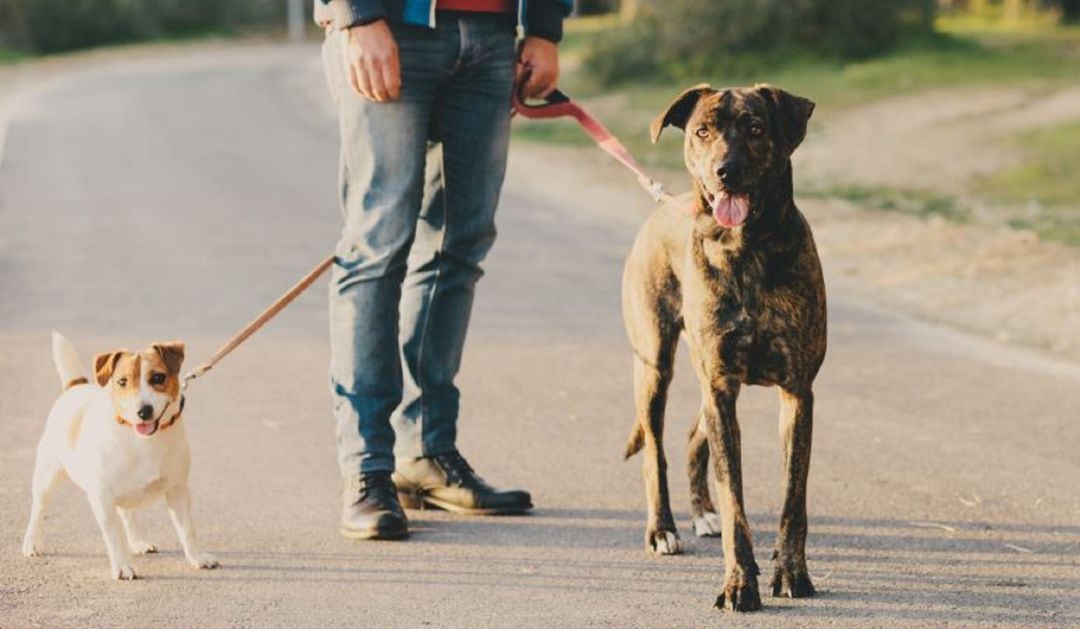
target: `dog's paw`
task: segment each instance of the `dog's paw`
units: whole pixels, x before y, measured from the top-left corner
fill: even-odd
[[[41,538],[33,533],[28,533],[24,538],[21,550],[24,557],[31,557],[40,556],[42,553],[42,543]]]
[[[215,569],[221,566],[218,561],[212,554],[204,552],[190,557],[188,559],[189,563],[194,567],[200,569]]]
[[[693,521],[693,528],[694,532],[697,537],[721,537],[721,520],[719,514],[712,512],[704,512],[701,516],[695,517]]]
[[[659,530],[650,533],[647,538],[647,550],[654,555],[673,555],[680,554],[682,550],[680,546],[679,535],[673,530]]]
[[[126,581],[129,580],[135,580],[137,577],[134,568],[130,565],[126,564],[112,568],[112,577],[116,580]]]
[[[771,582],[772,596],[777,597],[799,598],[812,597],[815,593],[815,589],[805,568],[799,568],[789,565],[777,565]]]
[[[157,549],[154,544],[141,540],[139,541],[131,542],[129,545],[131,552],[135,554],[149,554],[156,553]]]
[[[715,607],[728,611],[739,612],[746,612],[760,610],[761,606],[760,596],[758,590],[756,577],[747,578],[728,578],[723,590],[716,600]]]

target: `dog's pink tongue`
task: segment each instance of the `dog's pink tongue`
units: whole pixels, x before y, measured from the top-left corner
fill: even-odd
[[[154,433],[157,428],[157,420],[152,422],[141,422],[135,425],[134,427],[137,433],[142,436],[148,436]]]
[[[713,203],[713,216],[719,225],[729,228],[739,226],[745,222],[749,213],[749,200],[748,195],[730,195],[726,193],[718,194]]]

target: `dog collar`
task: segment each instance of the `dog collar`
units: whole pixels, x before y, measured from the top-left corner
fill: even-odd
[[[173,425],[180,419],[186,403],[186,396],[182,395],[180,399],[180,406],[176,414],[166,423],[160,424],[157,431],[159,432]],[[118,414],[114,416],[117,423],[123,425],[128,423]]]
[[[163,424],[159,426],[158,430],[161,431],[166,429],[170,427],[174,424],[180,419],[184,409],[186,401],[186,396],[182,395],[180,399],[180,406],[176,414],[170,419],[168,423]]]

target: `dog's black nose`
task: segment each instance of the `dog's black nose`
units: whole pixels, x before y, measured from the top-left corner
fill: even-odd
[[[716,171],[719,178],[722,183],[729,183],[736,179],[738,174],[736,164],[726,163],[720,166]]]
[[[153,407],[149,405],[143,405],[137,412],[138,417],[143,420],[149,420],[153,415]]]

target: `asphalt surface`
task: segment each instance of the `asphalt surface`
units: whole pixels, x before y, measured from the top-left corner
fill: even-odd
[[[137,559],[138,582],[109,581],[104,550],[85,499],[70,483],[58,492],[46,520],[47,555],[29,560],[20,555],[35,444],[57,387],[47,338],[57,328],[74,339],[87,362],[94,352],[161,339],[185,338],[192,362],[205,356],[331,249],[341,218],[335,204],[337,130],[323,100],[315,47],[198,50],[183,58],[121,61],[63,74],[24,93],[13,108],[0,179],[0,626],[694,626],[735,623],[767,627],[824,625],[1080,625],[1080,366],[887,313],[834,291],[830,296],[830,351],[818,384],[810,505],[809,567],[820,595],[810,600],[765,599],[763,612],[739,618],[710,608],[722,581],[720,541],[692,538],[683,470],[684,437],[697,407],[697,384],[682,364],[669,404],[669,454],[674,503],[687,554],[651,559],[643,548],[644,500],[639,460],[620,461],[632,416],[629,351],[622,333],[617,300],[621,263],[648,204],[596,154],[596,176],[559,159],[555,152],[516,145],[499,219],[500,237],[482,282],[462,375],[461,449],[492,483],[530,488],[538,508],[529,518],[466,518],[430,511],[412,515],[413,539],[402,543],[352,543],[336,535],[338,492],[328,388],[324,281],[193,389],[185,416],[195,457],[192,482],[199,535],[224,564],[214,572],[194,571],[183,562],[162,505],[146,519],[161,553]],[[740,401],[747,504],[759,563],[767,570],[781,500],[775,393],[749,388]]]

